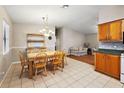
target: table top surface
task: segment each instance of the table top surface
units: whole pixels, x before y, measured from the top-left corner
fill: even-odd
[[[33,53],[28,53],[27,56],[29,59],[32,58],[36,57],[37,53],[38,54],[42,52],[35,52]],[[41,53],[46,53],[47,56],[51,56],[54,55],[55,51],[46,51],[48,52],[43,52]]]

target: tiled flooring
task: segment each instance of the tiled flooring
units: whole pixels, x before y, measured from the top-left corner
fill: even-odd
[[[105,75],[98,72],[94,71],[94,67],[91,65],[75,60],[71,59],[72,58],[67,58],[68,64],[69,65],[66,65],[63,72],[62,72],[58,70],[54,76],[51,72],[48,72],[48,76],[47,77],[40,75],[37,77],[36,81],[27,78],[26,73],[21,80],[20,78],[19,80],[20,68],[20,64],[18,64],[12,65],[12,67],[6,77],[1,87],[4,88],[120,88],[124,87],[124,85],[117,80],[115,79]]]

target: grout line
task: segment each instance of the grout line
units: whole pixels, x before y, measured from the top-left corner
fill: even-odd
[[[35,86],[33,78],[31,79],[33,84],[33,88],[35,88]]]
[[[110,82],[111,78],[110,76],[110,79],[104,84],[103,88]]]
[[[124,86],[124,84],[122,84],[122,89]]]
[[[85,88],[93,81],[95,81],[98,77],[99,79],[98,75],[96,78],[91,81],[85,86],[83,87]]]
[[[6,78],[8,73],[9,73],[9,71],[12,67],[13,63],[12,65],[12,62],[5,74],[3,78],[0,83],[0,87],[1,87]]]
[[[80,79],[74,81],[68,85],[67,87],[71,85],[72,85],[72,83],[73,83],[80,80],[81,78],[82,80],[82,77],[84,78],[89,75],[90,72],[84,76],[83,75]],[[79,81],[79,83],[80,83],[80,82]]]
[[[14,73],[16,65],[15,67],[14,65],[14,68],[12,72],[11,77],[9,81],[8,88],[10,88],[11,80],[12,82],[12,77]]]
[[[21,89],[22,87],[22,77],[21,79]]]
[[[42,76],[40,77],[42,78],[44,85],[45,83],[46,88],[48,88],[48,87],[45,81]]]
[[[33,87],[34,89],[35,87],[35,85],[33,80],[32,79]]]
[[[17,62],[12,63],[14,62],[12,62],[6,72],[4,76],[3,77],[3,78],[0,83],[0,88],[2,85],[5,80],[5,79],[7,76],[10,70],[14,64],[17,64]]]
[[[32,77],[33,87],[36,88],[34,82],[33,78]]]

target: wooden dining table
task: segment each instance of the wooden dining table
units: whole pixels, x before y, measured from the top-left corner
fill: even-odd
[[[41,53],[41,52],[34,52],[32,53],[27,53],[27,57],[29,62],[29,78],[32,79],[33,77],[33,66],[34,58],[35,58],[37,54]],[[43,52],[42,53],[46,53],[47,57],[50,58],[54,56],[55,51],[45,51],[47,52]],[[63,62],[63,69],[64,67],[64,60]]]

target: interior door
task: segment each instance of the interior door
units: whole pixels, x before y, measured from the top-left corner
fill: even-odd
[[[103,24],[98,25],[98,29],[99,41],[104,41],[108,39],[109,24],[107,23]]]
[[[122,25],[122,21],[120,19],[119,21],[111,22],[110,25],[109,38],[109,39],[114,41],[118,41],[122,40],[122,27],[121,29]]]

